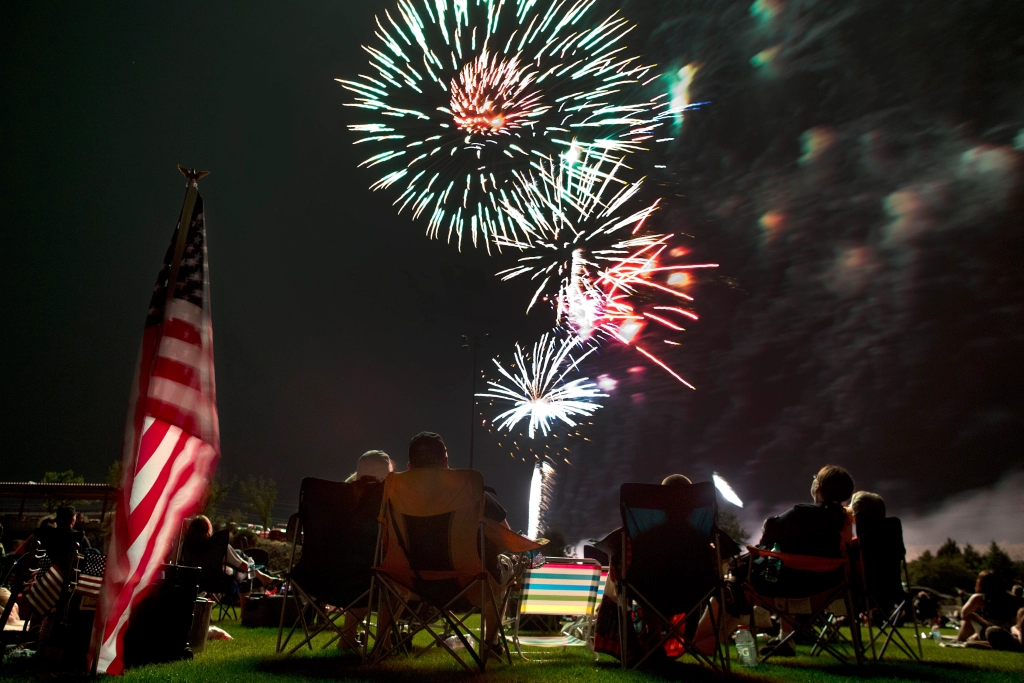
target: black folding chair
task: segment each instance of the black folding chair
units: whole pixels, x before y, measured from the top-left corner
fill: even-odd
[[[292,654],[305,645],[312,649],[312,640],[319,634],[329,630],[334,634],[322,647],[327,647],[340,639],[365,658],[369,635],[369,607],[373,578],[371,568],[374,563],[383,486],[380,482],[364,480],[349,483],[307,478],[301,483],[297,533],[291,536],[302,539],[302,552],[298,563],[294,565],[295,549],[294,545],[285,585],[286,597],[283,603],[279,627],[277,651],[282,652],[300,625],[305,637],[287,653]],[[354,609],[365,609],[362,642],[353,641],[337,623]],[[283,636],[287,598],[295,599],[298,616],[287,635]]]
[[[80,564],[83,558],[80,552],[81,547],[78,542],[84,539],[83,532],[74,532],[72,536],[73,544],[69,547],[65,544],[47,552],[54,567],[59,571],[62,578],[56,602],[50,610],[43,616],[40,632],[39,651],[41,656],[54,662],[64,661],[65,650],[69,644],[71,627],[70,621],[72,600],[78,583],[80,572]]]
[[[883,658],[888,647],[891,643],[910,658],[920,661],[923,657],[918,620],[912,605],[912,597],[908,591],[909,579],[905,558],[906,554],[900,518],[891,517],[877,522],[870,522],[857,518],[857,530],[860,549],[858,567],[861,601],[868,618],[869,639],[874,659],[879,660]],[[897,628],[908,616],[913,620],[917,647],[912,647]],[[873,617],[876,613],[881,621],[876,634],[873,629]],[[881,638],[881,649],[876,649],[876,643]]]
[[[631,665],[637,667],[672,638],[679,641],[687,653],[716,670],[729,671],[727,650],[716,636],[716,650],[708,657],[694,647],[685,624],[696,619],[715,596],[719,605],[724,605],[724,591],[717,531],[717,502],[714,484],[707,482],[681,487],[626,483],[620,487],[620,505],[623,527],[618,588],[621,661],[624,669],[630,666],[627,629],[632,628],[631,614],[639,609],[645,625],[658,633],[647,653]],[[710,610],[714,631],[718,636],[721,624],[715,610]],[[682,614],[688,615],[682,620],[672,618]]]
[[[180,564],[199,568],[198,591],[213,600],[218,611],[217,621],[223,620],[230,613],[233,619],[237,617],[238,596],[240,589],[233,577],[226,574],[224,568],[230,537],[230,530],[224,529],[213,534],[203,543],[184,547]]]

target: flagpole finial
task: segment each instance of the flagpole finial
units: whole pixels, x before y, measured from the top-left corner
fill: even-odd
[[[191,169],[179,164],[176,166],[180,172],[187,178],[187,187],[193,186],[197,186],[197,181],[205,176],[209,175],[209,171],[198,171],[193,168]]]

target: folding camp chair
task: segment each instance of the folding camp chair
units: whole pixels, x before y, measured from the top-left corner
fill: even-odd
[[[184,547],[180,564],[199,568],[198,590],[214,601],[218,613],[216,621],[223,620],[228,614],[237,619],[238,596],[240,589],[233,577],[226,574],[224,568],[230,537],[230,530],[224,529],[211,535],[204,543]]]
[[[75,542],[69,549],[66,545],[57,549],[57,558],[48,550],[52,564],[44,576],[38,577],[34,592],[47,593],[44,589],[57,590],[56,599],[51,608],[39,611],[35,617],[42,617],[40,632],[39,651],[41,656],[53,662],[64,661],[65,651],[71,640],[71,603],[78,584],[82,558],[79,543]],[[79,532],[81,540],[84,535]],[[29,596],[31,603],[33,596]]]
[[[585,646],[591,644],[594,619],[598,602],[598,590],[601,572],[600,566],[595,560],[567,558],[547,558],[545,565],[526,570],[522,580],[513,638],[517,653],[524,659],[522,645],[537,647],[554,647]],[[566,625],[559,636],[520,636],[520,630],[523,615],[577,616],[581,618]]]
[[[601,566],[600,571],[597,593],[595,602],[596,606],[594,612],[591,616],[581,618],[563,628],[563,632],[580,639],[585,639],[588,646],[594,654],[595,662],[600,660],[596,649],[595,640],[597,621],[597,612],[602,602],[609,574],[609,566]],[[585,626],[586,630],[580,628]]]
[[[286,591],[279,626],[277,652],[283,652],[296,629],[302,626],[304,637],[287,653],[291,655],[305,645],[312,649],[312,640],[320,633],[331,632],[331,637],[323,644],[324,648],[340,640],[365,658],[369,637],[369,606],[373,579],[371,571],[375,557],[383,484],[375,481],[338,482],[306,477],[301,483],[297,537],[302,539],[302,553],[298,563],[294,564],[295,548],[294,544],[285,586]],[[297,617],[287,636],[282,641],[286,603],[289,598],[296,600]],[[338,622],[357,615],[352,611],[357,609],[363,637],[360,643],[358,627],[354,638]]]
[[[425,632],[466,669],[484,671],[489,658],[498,656],[489,647],[496,639],[504,649],[506,661],[512,663],[502,621],[513,578],[507,577],[501,582],[492,574],[498,567],[488,567],[485,538],[501,552],[510,551],[520,553],[541,547],[484,518],[483,476],[478,471],[423,468],[388,475],[384,484],[377,566],[373,567],[380,589],[381,613],[378,618],[378,635],[373,655],[375,662],[406,647],[416,633]],[[466,619],[473,608],[481,609],[481,628],[476,651],[473,647]],[[409,613],[410,632],[398,632],[397,615]],[[486,633],[484,612],[490,612],[490,620],[497,633]],[[453,647],[445,639],[449,632],[463,648]],[[464,649],[468,657],[458,654]]]
[[[852,590],[849,557],[827,558],[790,554],[748,546],[749,555],[748,579],[744,588],[749,604],[758,606],[774,614],[792,630],[759,659],[762,663],[776,654],[800,632],[815,642],[813,654],[825,651],[842,663],[848,663],[849,658],[837,649],[838,640],[846,640],[839,629],[838,616],[845,616],[851,632],[849,641],[858,664],[863,662],[863,649]],[[798,588],[773,590],[772,585],[755,575],[754,562],[760,558],[782,561],[782,571],[803,572],[808,586],[814,586],[812,594]],[[783,586],[795,586],[798,582],[790,580],[778,583]],[[754,613],[752,609],[750,628],[754,629]],[[823,583],[829,587],[822,590],[816,588]],[[785,595],[771,595],[772,592],[789,593]],[[814,630],[817,624],[821,624],[820,630]]]
[[[864,611],[868,616],[868,639],[871,645],[873,658],[880,661],[889,645],[893,644],[908,657],[920,661],[923,657],[918,620],[908,591],[909,579],[905,558],[906,552],[903,540],[902,526],[899,518],[892,517],[876,522],[857,520],[857,530],[860,549],[858,561],[854,566],[859,579],[858,587]],[[914,624],[916,648],[912,647],[897,629],[906,616],[910,616]],[[874,613],[882,617],[877,634],[873,631]],[[876,643],[881,638],[881,649],[876,648]]]
[[[716,650],[708,657],[693,647],[687,624],[716,597],[719,605],[724,605],[724,587],[717,538],[717,501],[714,485],[708,482],[680,488],[641,484],[622,484],[620,491],[620,507],[623,523],[618,586],[620,659],[624,669],[630,666],[628,629],[633,627],[632,613],[641,614],[645,627],[655,634],[647,653],[631,665],[637,667],[671,640],[697,659],[717,670],[729,671],[727,650],[716,636]],[[715,610],[710,610],[714,631],[718,635],[722,625]]]
[[[42,564],[46,556],[37,540],[29,550],[20,556],[15,562],[9,574],[10,583],[9,588],[11,594],[0,618],[0,624],[6,624],[15,606],[18,605],[20,617],[24,620],[24,626],[22,631],[8,631],[0,629],[0,644],[26,643],[34,638],[29,632],[30,626],[31,608],[26,597],[32,592]]]

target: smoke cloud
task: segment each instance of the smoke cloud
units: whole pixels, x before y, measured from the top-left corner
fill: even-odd
[[[906,522],[909,543],[1020,541],[1021,477],[1023,442],[1024,272],[1017,259],[1024,249],[1020,218],[1024,210],[1024,56],[998,47],[1015,43],[1024,24],[1024,5],[995,2],[906,5],[838,0],[770,3],[702,1],[654,3],[632,0],[622,10],[648,30],[643,52],[671,72],[686,71],[689,100],[709,103],[682,119],[679,137],[666,152],[651,152],[650,185],[666,198],[650,225],[691,235],[693,259],[719,262],[717,271],[696,273],[692,292],[700,317],[682,347],[665,348],[665,358],[699,389],[685,392],[653,368],[630,373],[640,362],[620,347],[603,349],[599,363],[618,386],[570,468],[561,464],[549,520],[572,538],[587,538],[618,525],[618,484],[627,481],[657,482],[673,471],[706,481],[717,470],[748,503],[743,519],[755,537],[763,517],[807,499],[811,476],[826,463],[845,465],[861,488],[878,492]]]

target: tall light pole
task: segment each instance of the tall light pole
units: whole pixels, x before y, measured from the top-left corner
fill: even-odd
[[[488,338],[490,334],[485,334],[481,335],[477,334],[471,338],[467,335],[462,335],[462,347],[472,350],[471,404],[471,409],[469,459],[469,469],[473,469],[476,410],[475,392],[477,360],[477,354],[484,340]]]

